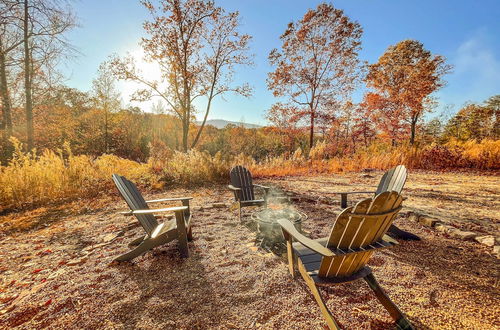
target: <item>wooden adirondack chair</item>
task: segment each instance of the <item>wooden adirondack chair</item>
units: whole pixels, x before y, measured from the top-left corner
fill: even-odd
[[[333,192],[341,195],[341,208],[347,208],[348,196],[350,194],[372,194],[377,195],[385,191],[393,191],[401,193],[407,178],[407,168],[403,165],[399,165],[384,173],[375,192],[371,191],[362,191],[340,192]]]
[[[319,286],[332,285],[352,281],[363,278],[374,292],[378,299],[388,311],[397,324],[398,328],[405,329],[413,329],[412,325],[379,285],[369,268],[366,264],[375,251],[395,245],[397,242],[389,237],[385,233],[401,208],[402,198],[397,192],[383,192],[375,197],[361,201],[354,206],[344,209],[336,219],[329,237],[316,240],[312,240],[299,233],[291,222],[284,219],[278,220],[287,243],[289,271],[295,277],[295,265],[297,264],[299,272],[312,292],[330,329],[340,329],[334,317],[327,307],[318,288]]]
[[[116,258],[115,261],[127,261],[139,256],[156,247],[177,239],[179,243],[179,248],[180,252],[183,257],[188,257],[188,246],[187,241],[192,239],[192,231],[190,223],[191,217],[189,201],[193,198],[189,197],[169,198],[155,200],[145,201],[135,184],[124,177],[113,173],[112,178],[121,195],[125,200],[131,211],[121,213],[125,215],[135,216],[145,230],[146,235],[140,237],[128,244],[132,250]],[[181,201],[183,206],[164,208],[150,209],[148,204],[153,203],[167,202],[168,201]],[[155,214],[164,213],[172,211],[175,215],[175,219],[158,224]]]
[[[239,212],[239,218],[241,222],[241,210],[243,207],[254,206],[258,206],[267,205],[267,199],[270,188],[262,185],[253,184],[251,174],[249,170],[242,166],[239,165],[232,168],[230,172],[230,178],[231,184],[227,187],[233,191],[235,199],[235,203],[238,208]],[[262,199],[256,199],[254,191],[255,187],[261,188],[264,193]]]

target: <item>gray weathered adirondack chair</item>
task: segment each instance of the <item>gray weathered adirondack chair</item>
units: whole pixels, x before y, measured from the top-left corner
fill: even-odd
[[[169,198],[155,200],[145,201],[135,184],[124,177],[113,173],[112,178],[120,193],[130,208],[129,212],[121,212],[125,215],[135,216],[145,230],[146,234],[128,244],[132,250],[116,258],[115,261],[125,261],[130,260],[141,255],[155,247],[162,245],[176,239],[178,240],[180,253],[184,257],[188,257],[188,246],[187,241],[192,239],[192,231],[190,223],[191,217],[189,201],[193,198],[189,197]],[[183,206],[166,208],[150,209],[148,204],[153,203],[166,202],[168,201],[181,201]],[[166,221],[160,224],[157,221],[155,214],[164,213],[167,212],[174,212],[175,216],[175,220]]]
[[[399,165],[384,173],[374,194],[377,195],[383,192],[388,191],[393,191],[401,193],[406,181],[407,177],[407,168],[403,165]],[[391,225],[388,231],[392,237],[401,239],[412,240],[421,240],[418,236],[400,229],[394,225]],[[350,194],[373,194],[373,191],[355,191],[351,192],[335,192],[341,195],[341,207],[346,209],[347,205],[347,196]]]
[[[407,178],[407,168],[403,165],[399,165],[384,173],[375,192],[371,191],[362,191],[340,192],[333,192],[341,195],[341,208],[347,208],[348,194],[372,194],[377,195],[385,191],[393,191],[401,193]]]
[[[230,172],[230,182],[229,189],[233,191],[235,199],[235,203],[238,208],[239,212],[239,218],[241,221],[241,210],[243,207],[254,206],[261,206],[267,204],[267,199],[270,188],[262,185],[253,184],[251,174],[249,170],[242,166],[239,165],[232,168]],[[263,189],[264,193],[262,199],[256,199],[254,189],[256,187]]]
[[[411,324],[379,285],[372,273],[370,268],[366,265],[372,254],[380,249],[387,248],[398,243],[385,234],[391,224],[401,208],[402,198],[397,192],[383,192],[375,197],[363,200],[358,203],[353,207],[346,208],[338,216],[333,226],[330,236],[322,239],[314,240],[308,238],[299,233],[290,221],[283,219],[278,220],[287,243],[289,269],[292,275],[295,276],[295,264],[320,307],[322,313],[331,329],[340,329],[334,317],[325,304],[318,287],[352,281],[363,278],[374,292],[376,296],[397,323],[398,328],[407,329],[413,329]]]

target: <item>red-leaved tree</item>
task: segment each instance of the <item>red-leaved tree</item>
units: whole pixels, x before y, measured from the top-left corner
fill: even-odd
[[[360,76],[358,53],[360,49],[362,29],[358,23],[351,20],[339,9],[334,8],[331,4],[322,3],[315,9],[309,9],[300,21],[290,23],[281,37],[281,50],[273,49],[269,56],[270,62],[276,69],[270,73],[267,81],[269,89],[273,92],[274,96],[282,98],[289,106],[279,108],[287,110],[296,109],[290,118],[300,117],[307,121],[309,129],[309,144],[311,148],[314,142],[315,126],[319,121],[327,121],[334,117],[334,113],[353,91]]]

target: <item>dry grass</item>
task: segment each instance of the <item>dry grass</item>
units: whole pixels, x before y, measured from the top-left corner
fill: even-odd
[[[406,164],[409,168],[446,169],[465,168],[487,170],[500,170],[500,141],[484,140],[478,143],[472,141],[463,143],[453,141],[443,146],[429,146],[419,150],[406,147],[391,147],[385,144],[374,144],[349,156],[328,158],[326,143],[319,143],[309,152],[309,158],[300,148],[288,157],[282,156],[269,158],[259,162],[242,154],[235,157],[223,156],[220,152],[213,156],[208,153],[195,150],[185,153],[175,152],[166,148],[151,151],[153,156],[144,164],[120,158],[113,155],[105,155],[95,158],[83,155],[73,155],[68,147],[57,152],[47,150],[38,156],[33,153],[23,153],[20,142],[14,141],[15,149],[14,157],[8,166],[0,166],[0,211],[13,209],[30,208],[83,198],[92,198],[102,193],[116,192],[110,179],[113,173],[124,175],[149,189],[158,190],[166,186],[179,185],[203,185],[228,181],[229,169],[238,163],[250,168],[255,177],[278,177],[326,174],[348,172],[358,172],[367,168],[384,170],[399,164]]]
[[[22,151],[22,146],[19,142],[14,141],[15,150],[13,159],[8,166],[0,167],[0,211],[8,209],[54,204],[60,202],[80,198],[90,198],[98,196],[100,192],[113,190],[110,178],[113,173],[121,173],[135,180],[141,180],[149,174],[145,165],[111,155],[104,155],[95,159],[89,156],[81,155],[77,156],[72,154],[69,148],[56,152],[45,150],[39,157],[35,153],[26,153]]]

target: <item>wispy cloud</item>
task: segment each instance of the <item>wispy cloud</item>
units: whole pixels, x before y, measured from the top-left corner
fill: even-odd
[[[473,73],[477,77],[476,80],[480,82],[500,82],[500,61],[496,56],[490,46],[490,39],[486,31],[481,30],[460,45],[457,51],[457,55],[455,60],[456,70],[456,74],[464,74]]]
[[[494,39],[485,28],[476,31],[464,40],[448,58],[448,62],[454,66],[453,73],[445,77],[448,82],[447,86],[438,92],[437,95],[439,102],[437,113],[446,116],[450,116],[461,108],[465,103],[470,102],[481,103],[491,96],[500,94],[500,55],[495,49]]]
[[[452,103],[460,106],[466,101],[481,102],[493,95],[500,93],[500,55],[496,54],[493,45],[493,40],[485,29],[482,29],[477,31],[459,45],[453,56],[449,60],[454,66],[454,72],[448,78],[448,85],[440,94],[443,103]]]

